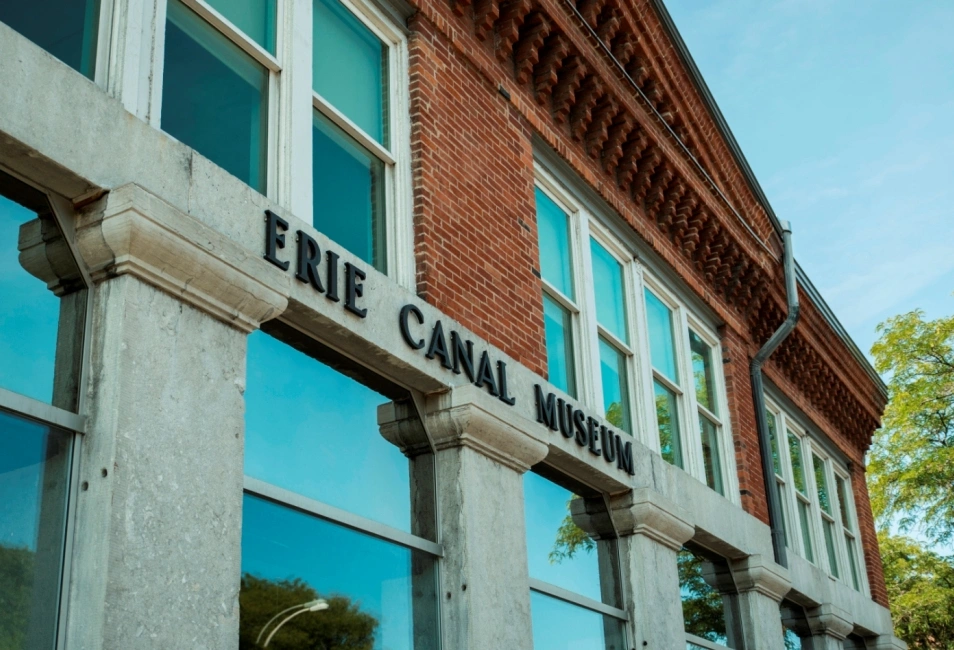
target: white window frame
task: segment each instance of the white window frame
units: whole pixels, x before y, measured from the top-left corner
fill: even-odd
[[[625,356],[632,435],[656,452],[660,452],[653,391],[653,376],[676,392],[684,470],[702,482],[706,482],[698,414],[703,412],[717,427],[724,497],[734,503],[740,504],[734,449],[728,410],[719,336],[676,293],[656,278],[637,257],[638,251],[615,236],[603,215],[580,199],[539,162],[535,161],[535,185],[565,212],[569,220],[570,254],[575,300],[571,300],[541,277],[543,292],[570,311],[577,399],[604,416],[602,382],[599,357],[599,337],[603,337]],[[605,248],[622,266],[625,321],[628,344],[598,323],[590,244],[591,239]],[[674,345],[679,376],[691,387],[678,386],[652,369],[643,290],[647,287],[673,310]],[[711,348],[714,385],[718,415],[697,404],[693,381],[689,334],[690,327]]]
[[[286,23],[284,13],[287,0],[278,0],[276,4],[276,55],[271,54],[204,0],[177,0],[265,68],[268,73],[267,103],[268,107],[266,146],[266,187],[264,195],[273,200],[279,200],[278,156],[279,146],[279,117],[282,110],[286,94],[283,90],[283,64],[287,37],[283,28]],[[157,72],[155,88],[153,92],[152,123],[161,129],[162,88],[165,81],[164,58],[168,2],[174,0],[159,0],[159,9],[156,24],[158,45],[155,50]]]
[[[854,590],[847,545],[848,537],[852,537],[855,554],[855,568],[858,574],[858,591],[864,595],[869,593],[865,567],[864,550],[861,545],[857,514],[854,506],[852,481],[843,464],[815,432],[793,416],[775,400],[768,397],[765,408],[775,416],[784,483],[792,488],[783,491],[788,548],[807,561],[802,535],[801,521],[798,512],[798,500],[808,504],[809,537],[813,547],[813,560],[808,560],[831,578]],[[806,484],[807,498],[803,498],[795,487],[787,436],[789,432],[799,439]],[[813,461],[816,456],[822,460],[832,509],[830,518],[823,510],[819,501]],[[839,576],[835,577],[831,571],[823,527],[826,520],[833,521],[834,545]],[[847,504],[841,503],[837,488],[836,476],[845,482]],[[846,505],[846,517],[854,528],[846,532],[840,517],[841,509]]]
[[[30,179],[0,165],[2,171],[45,195],[50,204],[52,215],[58,225],[84,283],[87,294],[86,298],[82,346],[75,411],[70,411],[0,387],[0,407],[14,416],[28,419],[72,433],[68,499],[65,519],[64,554],[62,562],[54,648],[66,648],[68,608],[72,575],[72,563],[77,500],[80,489],[80,469],[83,439],[87,431],[88,417],[88,393],[81,388],[87,385],[92,344],[94,285],[85,262],[79,252],[76,244],[74,227],[75,215],[71,202],[47,190]]]
[[[848,569],[843,581],[855,588],[851,574],[852,568],[857,574],[857,589],[864,594],[868,593],[867,575],[863,559],[863,550],[861,542],[850,474],[833,462],[830,466],[836,480],[834,491],[838,515],[836,527],[844,543],[844,549],[847,554],[849,545],[854,552],[854,562],[848,554],[845,558],[845,565]],[[840,478],[845,486],[846,499],[842,501],[840,493],[837,488],[837,482]],[[850,527],[846,527],[840,517],[843,511]]]
[[[641,338],[644,343],[646,364],[643,369],[646,391],[648,420],[652,423],[649,439],[643,441],[657,453],[661,452],[658,435],[653,382],[658,381],[677,395],[677,410],[680,421],[679,432],[683,458],[683,470],[706,484],[705,464],[702,449],[702,433],[699,421],[700,413],[716,426],[724,497],[736,504],[740,503],[738,481],[735,463],[735,454],[729,420],[710,411],[698,403],[695,392],[689,333],[690,329],[710,347],[716,404],[719,413],[728,413],[728,407],[720,339],[714,331],[692,312],[688,305],[647,270],[641,270],[642,283],[637,295],[641,318]],[[646,288],[672,311],[672,319],[677,372],[680,379],[678,384],[652,367],[648,323],[646,319],[645,294]]]
[[[386,274],[404,287],[413,290],[416,282],[415,273],[413,217],[413,195],[411,177],[408,50],[406,33],[394,25],[390,18],[369,0],[337,0],[388,47],[388,121],[389,147],[383,146],[314,90],[311,73],[307,77],[312,109],[317,110],[358,144],[385,164],[385,220],[387,265]],[[310,131],[308,137],[309,152],[306,179],[301,180],[309,185],[306,221],[312,221]],[[312,49],[311,21],[309,21],[308,52],[310,73]],[[308,2],[309,16],[313,0],[295,0]],[[311,112],[307,121],[311,129]]]
[[[409,68],[406,31],[370,0],[337,0],[388,47],[388,119],[389,147],[383,146],[313,90],[313,0],[277,0],[275,56],[268,52],[204,0],[178,0],[268,70],[268,120],[266,154],[266,197],[289,209],[292,215],[309,225],[313,223],[312,152],[313,113],[317,110],[361,146],[385,164],[385,225],[387,268],[383,271],[398,284],[410,290],[416,288],[413,217],[413,196],[410,147]],[[137,102],[137,110],[160,130],[166,17],[168,0],[158,0],[151,71],[156,81],[149,97]],[[110,44],[106,21],[101,19],[97,66],[97,83],[107,84]],[[114,14],[117,0],[103,0],[101,17]]]

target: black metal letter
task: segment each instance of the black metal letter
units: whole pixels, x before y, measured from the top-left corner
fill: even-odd
[[[422,313],[419,308],[412,304],[408,304],[403,306],[400,312],[399,319],[400,330],[403,338],[408,345],[415,350],[423,349],[425,343],[423,338],[415,340],[409,330],[408,316],[413,313],[420,324],[424,324],[424,318]]]
[[[550,392],[545,398],[542,389],[537,383],[534,387],[537,407],[537,421],[543,424],[552,430],[557,430],[557,419],[556,402],[554,394]]]
[[[607,431],[605,426],[601,425],[599,430],[593,429],[590,436],[588,448],[593,455],[600,456],[602,455],[602,450],[596,445],[600,439],[601,433],[605,437],[606,431]]]
[[[357,306],[357,298],[363,296],[363,285],[355,279],[366,280],[366,275],[364,271],[347,262],[345,263],[346,275],[346,295],[345,308],[349,311],[362,318],[366,317],[367,313],[367,308],[362,309]]]
[[[460,374],[462,367],[470,382],[475,381],[473,354],[473,342],[468,340],[466,342],[458,335],[456,331],[451,331],[451,342],[453,361],[453,367],[452,369],[455,374]]]
[[[571,404],[567,403],[561,398],[557,400],[557,404],[559,420],[559,429],[562,435],[568,439],[573,437],[573,423],[572,419],[573,415],[573,408]]]
[[[618,437],[614,431],[607,429],[606,433],[603,436],[603,455],[606,462],[611,463],[615,461],[616,457],[616,441]]]
[[[573,413],[573,421],[575,426],[577,439],[585,438],[587,434],[585,421],[586,417],[582,410],[575,410]],[[568,438],[573,436],[567,436]]]
[[[309,283],[318,291],[323,293],[324,289],[318,276],[317,265],[321,253],[317,243],[314,239],[302,230],[298,230],[298,251],[296,277],[300,282]]]
[[[494,396],[499,396],[495,379],[493,375],[491,362],[487,350],[482,353],[479,363],[475,385],[479,387],[485,386],[490,394]]]
[[[326,298],[334,302],[339,302],[338,287],[338,267],[339,255],[331,250],[326,251],[327,263],[327,289]]]
[[[516,400],[508,394],[507,384],[506,363],[499,360],[497,362],[498,376],[498,380],[500,392],[499,399],[510,406],[514,405]]]
[[[434,359],[435,356],[439,356],[441,360],[441,365],[448,369],[452,369],[452,364],[448,351],[441,321],[438,320],[433,328],[429,345],[425,356],[430,359]]]
[[[632,445],[631,441],[628,441],[623,444],[622,436],[616,437],[617,453],[618,458],[617,463],[618,468],[627,471],[628,474],[633,475],[635,474],[632,452]]]
[[[269,210],[265,210],[265,216],[266,226],[265,249],[264,258],[271,263],[286,272],[291,264],[287,261],[282,261],[277,258],[276,248],[285,248],[285,235],[278,232],[279,228],[285,232],[289,227],[289,223]]]

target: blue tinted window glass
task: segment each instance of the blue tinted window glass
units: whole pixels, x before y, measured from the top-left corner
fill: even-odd
[[[388,147],[387,118],[388,48],[365,25],[337,0],[315,0],[313,7],[314,35],[313,76],[314,90],[369,135],[383,145]]]
[[[18,243],[21,225],[37,218],[37,214],[0,195],[0,387],[46,402],[51,402],[53,392],[57,331],[59,316],[59,299],[47,288],[46,284],[23,269],[19,260]]]
[[[721,465],[721,456],[718,437],[719,433],[717,427],[704,416],[700,414],[699,417],[704,465],[707,485],[720,494],[724,494]]]
[[[571,325],[571,316],[568,311],[544,293],[544,306],[545,332],[548,366],[548,380],[555,386],[572,396],[576,396],[575,374],[573,358],[573,349]]]
[[[91,79],[94,75],[94,65],[97,42],[100,0],[42,0],[14,1],[0,2],[0,20],[44,49],[54,56]]]
[[[275,54],[277,0],[207,0],[209,4],[249,37],[270,53]]]
[[[712,366],[712,349],[694,332],[690,330],[689,334],[691,357],[696,396],[699,403],[713,413],[718,415],[718,405],[715,394],[715,385],[714,370]]]
[[[591,247],[593,271],[593,276],[598,322],[616,336],[624,342],[629,342],[625,319],[625,306],[623,294],[623,286],[622,267],[616,259],[599,244],[595,240],[591,240]]]
[[[568,217],[565,212],[560,208],[541,190],[537,187],[536,194],[537,222],[541,272],[541,276],[567,297],[574,298]]]
[[[72,436],[67,433],[0,412],[0,542],[0,641],[5,648],[53,648],[59,600]]]
[[[654,381],[654,393],[661,454],[665,460],[679,467],[683,467],[683,461],[681,447],[680,430],[676,395],[666,387],[657,381]]]
[[[262,193],[266,190],[268,71],[178,0],[169,0],[166,36],[161,119],[162,129]]]
[[[653,366],[673,381],[678,383],[678,378],[675,355],[672,316],[672,312],[657,296],[647,289],[645,293],[645,299],[652,362]]]
[[[730,628],[727,624],[722,594],[706,580],[726,579],[725,574],[728,570],[721,561],[717,564],[684,548],[678,553],[677,562],[683,608],[685,629],[687,633],[730,648],[736,647],[730,638]]]
[[[319,598],[326,599],[330,607],[324,611],[305,612],[291,619],[276,632],[269,647],[280,648],[344,648],[386,650],[413,650],[415,638],[429,640],[428,647],[435,642],[436,606],[434,559],[424,554],[247,494],[244,499],[242,542],[242,579],[240,597],[240,647],[260,647],[277,624],[273,623],[263,630],[270,619],[283,610]]]
[[[628,385],[626,367],[626,356],[600,336],[599,343],[600,364],[605,418],[613,425],[627,432],[632,433],[628,394]]]
[[[527,533],[529,576],[598,601],[601,601],[600,570],[596,543],[574,523],[570,515],[569,501],[575,497],[572,492],[532,472],[524,474],[525,509]]]
[[[618,620],[535,591],[531,591],[531,608],[533,631],[533,646],[539,650],[624,650],[622,623]]]
[[[313,187],[314,199],[313,225],[320,231],[382,272],[386,270],[385,203],[385,164],[341,131],[321,114],[315,110],[313,121]]]
[[[248,337],[246,412],[245,474],[308,497],[405,531],[410,532],[410,488],[408,459],[381,436],[377,422],[377,407],[391,400],[299,351],[262,332],[256,332]]]

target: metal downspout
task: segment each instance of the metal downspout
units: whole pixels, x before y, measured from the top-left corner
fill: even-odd
[[[774,465],[771,442],[767,419],[763,384],[762,365],[795,327],[799,317],[799,306],[793,250],[791,226],[788,221],[781,221],[782,231],[783,261],[788,311],[787,318],[751,360],[750,371],[764,484],[769,513],[769,521],[775,560],[781,566],[788,568],[782,506],[775,485]]]

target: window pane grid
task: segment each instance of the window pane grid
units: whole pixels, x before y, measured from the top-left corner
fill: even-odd
[[[260,63],[273,72],[279,72],[282,68],[275,55],[278,35],[276,30],[277,16],[277,4],[272,0],[263,0],[238,3],[225,0],[180,0],[210,25]],[[259,4],[261,24],[253,24],[254,16],[240,13],[242,4],[246,5]],[[232,18],[237,19],[238,23],[234,22]],[[253,36],[252,31],[258,32]]]
[[[246,475],[244,479],[244,493],[267,499],[281,505],[293,508],[320,518],[399,545],[424,552],[437,557],[443,557],[443,547],[435,542],[411,534],[325,503],[284,489],[272,484]]]

